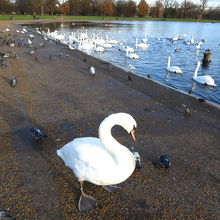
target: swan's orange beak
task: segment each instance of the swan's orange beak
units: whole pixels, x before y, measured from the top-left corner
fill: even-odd
[[[134,140],[135,141],[136,140],[135,137],[135,129],[133,129],[130,133],[132,137]]]

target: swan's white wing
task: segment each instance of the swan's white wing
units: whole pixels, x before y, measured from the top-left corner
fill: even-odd
[[[171,66],[166,68],[167,70],[167,71],[175,73],[182,73],[181,69],[177,66]]]
[[[196,81],[202,84],[208,84],[206,85],[216,86],[214,80],[211,76],[207,75],[203,76],[199,76],[196,78],[195,79]]]
[[[98,185],[114,184],[114,180],[113,177],[116,170],[116,166],[115,162],[110,154],[106,150],[102,143],[101,143],[100,139],[91,137],[86,137],[84,138],[77,138],[72,141],[64,146],[64,147],[57,151],[57,153],[64,161],[66,165],[72,169],[76,177],[81,181],[87,180],[88,181]]]

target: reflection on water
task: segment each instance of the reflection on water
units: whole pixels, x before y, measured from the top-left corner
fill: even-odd
[[[92,51],[90,53],[91,55],[114,64],[120,67],[146,78],[149,74],[153,79],[170,86],[186,92],[192,93],[207,100],[220,104],[220,24],[215,23],[165,22],[143,21],[118,21],[116,22],[74,22],[64,23],[61,27],[60,23],[50,23],[38,24],[41,28],[45,30],[49,28],[51,32],[57,30],[61,33],[66,33],[66,40],[71,32],[77,35],[87,30],[89,36],[96,35],[101,36],[104,40],[107,34],[109,39],[120,41],[120,44],[114,45],[109,49],[105,49],[105,53],[100,53]],[[215,88],[204,86],[194,82],[192,79],[196,66],[197,61],[202,61],[204,52],[209,48],[212,52],[212,56],[211,61],[208,66],[199,68],[198,75],[210,75],[214,78],[215,82],[218,86]],[[171,61],[172,65],[180,67],[183,72],[182,76],[166,72],[166,69],[168,56],[171,56]],[[136,54],[140,57],[139,61],[126,58],[125,53],[122,49],[122,44],[134,48]],[[135,48],[135,38],[138,38],[139,42],[144,38],[147,33],[147,43],[151,45],[145,50]],[[196,48],[196,42],[199,42],[202,38],[206,41],[200,45],[200,48]],[[175,36],[181,36],[181,40],[170,42]],[[188,42],[193,38],[195,43],[188,45],[183,42]]]

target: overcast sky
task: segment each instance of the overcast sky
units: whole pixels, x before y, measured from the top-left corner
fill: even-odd
[[[218,7],[216,6],[220,7],[220,0],[208,0],[208,6],[211,7]],[[156,0],[147,0],[145,1],[149,4],[154,4]],[[191,0],[195,3],[197,3],[200,1],[198,0]],[[65,1],[66,0],[59,0],[61,3]],[[138,3],[141,1],[139,0],[134,0]],[[181,3],[183,0],[176,0]],[[11,0],[9,1],[15,2],[15,0]]]

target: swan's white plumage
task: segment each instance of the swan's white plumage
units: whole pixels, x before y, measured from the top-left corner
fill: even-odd
[[[176,73],[181,74],[183,73],[181,69],[179,68],[181,67],[175,66],[170,66],[170,59],[171,59],[169,55],[168,59],[168,63],[166,69],[168,72]]]
[[[76,138],[72,141],[64,146],[59,150],[57,150],[57,154],[63,159],[66,165],[72,169],[75,175],[79,181],[88,181],[97,185],[111,185],[120,183],[127,179],[133,172],[135,168],[135,160],[132,154],[128,148],[122,145],[113,138],[111,134],[111,129],[115,124],[120,125],[130,132],[136,127],[136,123],[134,119],[129,115],[125,113],[117,113],[109,116],[100,124],[99,129],[99,138],[91,137]]]
[[[213,78],[209,75],[199,76],[197,76],[198,70],[200,66],[200,62],[198,60],[197,65],[197,66],[193,76],[193,79],[197,82],[201,84],[207,85],[209,86],[213,86],[215,87],[216,85]]]

